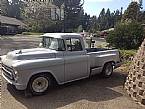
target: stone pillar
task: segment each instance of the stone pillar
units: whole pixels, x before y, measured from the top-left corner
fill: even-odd
[[[125,83],[125,89],[129,95],[131,97],[136,101],[144,105],[145,105],[145,39],[138,51],[136,55],[133,60],[132,64],[129,69],[129,73]]]

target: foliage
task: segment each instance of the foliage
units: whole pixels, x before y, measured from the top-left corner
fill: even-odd
[[[82,26],[83,30],[88,31],[89,31],[91,26],[90,15],[86,14],[88,13],[83,13],[83,11],[80,18],[80,20],[81,18],[80,23]]]
[[[90,26],[91,24],[90,28],[90,32],[94,32],[93,33],[97,31],[100,31],[105,30],[110,28],[114,28],[114,27],[117,23],[121,21],[122,13],[123,8],[122,7],[120,12],[118,9],[116,11],[112,12],[111,13],[109,7],[106,12],[105,10],[104,7],[100,13],[98,18],[95,16],[91,17],[90,19],[91,21]]]
[[[75,29],[79,27],[81,20],[81,15],[83,15],[83,9],[81,4],[81,0],[71,0],[71,2],[67,0],[65,0],[65,12],[64,16],[65,14],[64,23],[64,31],[67,32],[71,32],[75,30]]]
[[[61,7],[61,6],[64,2],[64,0],[53,0],[53,3],[51,4],[57,5],[55,6]]]
[[[128,10],[125,10],[122,20],[123,21],[138,21],[140,9],[140,5],[136,2],[131,2],[133,3],[130,3],[127,9]]]
[[[145,11],[140,11],[138,21],[144,23],[145,23]]]
[[[121,58],[123,62],[131,61],[135,54],[136,54],[137,50],[120,50],[120,52]]]
[[[25,6],[25,10],[23,14],[24,21],[25,21],[28,26],[30,31],[41,32],[72,32],[77,31],[77,30],[81,24],[84,28],[84,26],[81,21],[81,19],[84,15],[82,6],[80,2],[82,1],[80,0],[72,0],[71,2],[67,0],[54,0],[53,3],[55,5],[59,8],[63,5],[64,5],[65,12],[64,13],[64,20],[57,19],[53,20],[50,15],[50,8],[42,3],[41,4],[38,2],[34,2]]]
[[[23,2],[20,0],[11,0],[11,2],[9,4],[8,11],[8,15],[9,17],[13,17],[19,19],[21,19],[21,12],[23,9]]]
[[[143,6],[143,0],[139,0],[140,4],[139,2],[139,5],[142,10]]]
[[[119,69],[116,69],[122,72],[128,72],[129,70],[130,65],[132,64],[132,60],[135,55],[137,51],[138,50],[120,50],[120,53],[123,64],[122,65]]]
[[[134,22],[130,22],[132,23],[119,23],[115,28],[115,30],[110,32],[106,40],[107,40],[108,43],[112,46],[122,49],[137,49],[141,44],[144,38],[144,33],[143,28],[140,23]]]
[[[106,10],[103,8],[98,17],[94,16],[90,17],[90,15],[86,13],[84,13],[82,1],[84,2],[84,0],[57,0],[53,0],[52,4],[57,6],[59,9],[62,5],[65,9],[64,14],[64,19],[52,20],[49,15],[48,13],[50,13],[49,7],[45,5],[41,2],[32,1],[32,3],[25,4],[26,2],[24,4],[23,0],[11,0],[11,2],[8,2],[8,0],[0,0],[0,2],[1,14],[23,20],[28,26],[28,30],[30,31],[41,32],[81,32],[84,30],[88,32],[95,33],[98,31],[107,30],[105,29],[113,28],[120,22],[122,17],[122,22],[127,21],[133,20],[141,22],[145,22],[145,11],[140,11],[140,6],[142,6],[142,0],[140,0],[140,5],[134,2],[131,3],[126,11],[124,15],[122,15],[123,11],[122,13],[123,8],[119,9],[113,12],[111,12],[109,8]]]
[[[89,32],[92,33],[96,33],[96,32],[98,29],[97,17],[95,16],[94,16],[90,18],[91,22],[90,23],[90,28]]]
[[[6,15],[7,17],[8,13],[8,10],[9,4],[8,0],[0,0],[0,14],[2,15]]]
[[[60,21],[55,21],[55,22],[51,20],[43,20],[29,19],[27,23],[28,29],[28,31],[35,32],[44,32],[42,33],[51,32],[61,32],[62,28],[62,22]]]

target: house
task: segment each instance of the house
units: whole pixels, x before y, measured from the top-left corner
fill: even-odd
[[[22,32],[22,30],[26,25],[21,21],[15,18],[8,17],[0,15],[0,35],[5,35],[16,34]]]
[[[46,14],[44,15],[49,17],[47,18],[51,18],[53,20],[64,20],[64,4],[61,4],[61,6],[57,6],[53,4],[53,0],[23,0],[26,5],[25,10],[27,12],[31,11],[29,12],[32,13],[30,12],[34,13],[37,11],[35,10],[41,9],[42,6],[43,8],[43,9],[42,12],[44,9]]]
[[[111,29],[104,30],[100,32],[100,37],[105,38],[107,37],[110,31],[114,31],[114,28],[109,28]]]

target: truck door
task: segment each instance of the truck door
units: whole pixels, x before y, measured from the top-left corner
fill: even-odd
[[[87,51],[83,50],[81,43],[81,40],[78,38],[69,38],[65,40],[66,42],[66,46],[67,50],[64,54],[65,64],[65,81],[71,81],[83,78],[88,77],[89,73],[88,62],[88,55],[87,57],[86,52]]]

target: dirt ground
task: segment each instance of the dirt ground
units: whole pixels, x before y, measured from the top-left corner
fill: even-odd
[[[49,91],[47,95],[28,98],[25,97],[23,91],[18,91],[16,90],[10,85],[0,76],[1,96],[1,102],[0,100],[1,105],[0,109],[145,109],[145,107],[139,105],[128,97],[125,92],[123,88],[123,86],[124,82],[127,75],[128,74],[115,71],[111,78],[105,79],[100,78],[97,74],[96,76],[90,78],[74,82],[60,86],[57,87]],[[0,55],[6,54],[7,52],[15,49],[30,48],[35,47],[39,45],[40,39],[39,37],[18,36],[12,37],[4,37],[0,38]],[[0,74],[1,76],[1,72],[0,70]]]

